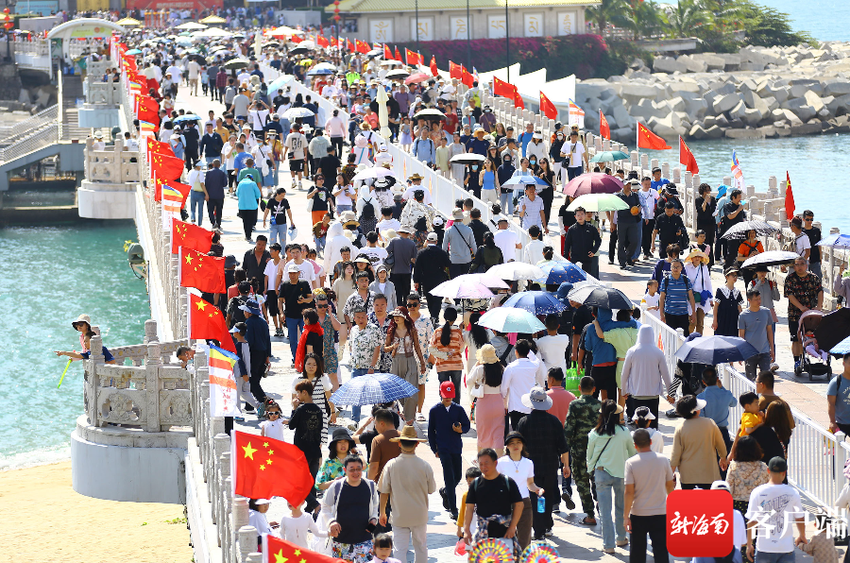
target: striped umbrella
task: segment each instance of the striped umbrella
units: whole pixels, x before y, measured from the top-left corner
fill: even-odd
[[[525,291],[516,294],[507,299],[502,305],[502,307],[510,307],[524,310],[536,315],[547,315],[553,313],[559,313],[567,307],[553,295],[545,291]]]
[[[330,399],[334,404],[356,406],[380,404],[410,397],[418,392],[418,388],[397,376],[389,373],[374,373],[352,378],[337,389]]]

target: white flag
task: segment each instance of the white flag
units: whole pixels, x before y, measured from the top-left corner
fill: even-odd
[[[233,368],[239,356],[215,346],[210,346],[209,355],[210,411],[212,417],[240,416],[239,399],[239,393],[233,373]]]

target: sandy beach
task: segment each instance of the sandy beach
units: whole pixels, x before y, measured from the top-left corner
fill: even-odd
[[[42,561],[84,562],[89,563],[124,561],[156,563],[189,563],[193,558],[182,505],[107,501],[81,496],[72,489],[71,462],[0,472],[0,544],[4,545],[4,560],[9,562]]]

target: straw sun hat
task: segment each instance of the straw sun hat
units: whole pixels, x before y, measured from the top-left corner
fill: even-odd
[[[495,348],[490,344],[486,344],[477,350],[476,357],[479,362],[483,364],[492,364],[497,363],[500,361],[496,352]]]
[[[690,262],[694,257],[700,257],[702,264],[709,264],[709,257],[703,252],[698,249],[693,249],[686,258],[686,262]]]

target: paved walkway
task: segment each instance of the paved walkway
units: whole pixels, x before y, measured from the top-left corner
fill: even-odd
[[[589,527],[578,524],[584,514],[577,511],[570,513],[562,502],[560,514],[555,515],[554,537],[549,541],[563,559],[595,561],[628,560],[628,548],[618,548],[615,555],[602,553],[601,526]],[[453,553],[456,540],[456,527],[442,507],[441,497],[435,492],[430,499],[428,534],[429,561],[461,561]],[[297,375],[291,367],[292,361],[289,345],[279,338],[272,338],[273,361],[271,374],[261,382],[267,393],[281,404],[285,416],[290,414],[290,392],[292,381]],[[243,254],[253,246],[245,241],[241,221],[236,215],[236,199],[227,198],[225,202],[222,243],[225,248],[225,255],[233,254],[241,261]],[[600,260],[603,281],[614,283],[631,297],[640,300],[650,264],[643,265],[627,273],[609,267],[604,252]],[[282,173],[280,183],[287,189],[294,219],[299,232],[295,242],[312,243],[310,232],[310,214],[306,210],[306,192],[311,183],[304,181],[304,191],[290,190],[288,178]],[[188,89],[182,87],[176,106],[204,116],[211,110],[221,113],[222,105],[207,98],[187,95]],[[464,472],[471,465],[477,451],[474,427],[463,439]],[[432,466],[438,486],[442,486],[442,471],[439,461],[424,443],[416,452]],[[432,371],[426,386],[426,411],[439,400],[436,373]],[[661,417],[660,429],[665,436],[665,453],[670,456],[672,437],[678,422]],[[274,499],[269,512],[269,520],[279,521],[280,517],[288,512],[285,500]],[[247,415],[245,421],[237,426],[240,430],[259,433],[259,422],[254,415]],[[343,374],[342,381],[347,381],[350,376],[345,356],[341,361]],[[468,413],[470,400],[464,391],[462,402]],[[421,435],[425,435],[427,424],[417,425]],[[553,206],[556,212],[562,201],[560,195]],[[463,480],[458,491],[458,499],[465,488]],[[580,508],[579,496],[574,491],[573,498]],[[268,229],[258,229],[255,233],[268,234]],[[804,384],[789,384],[797,387],[808,390]],[[790,394],[785,387],[780,387],[778,392]],[[550,237],[553,244],[560,244],[555,237]],[[803,556],[801,560],[810,561],[809,556]],[[607,237],[602,247],[607,250]],[[291,432],[287,431],[287,439],[291,439]],[[342,423],[351,423],[349,418]]]

